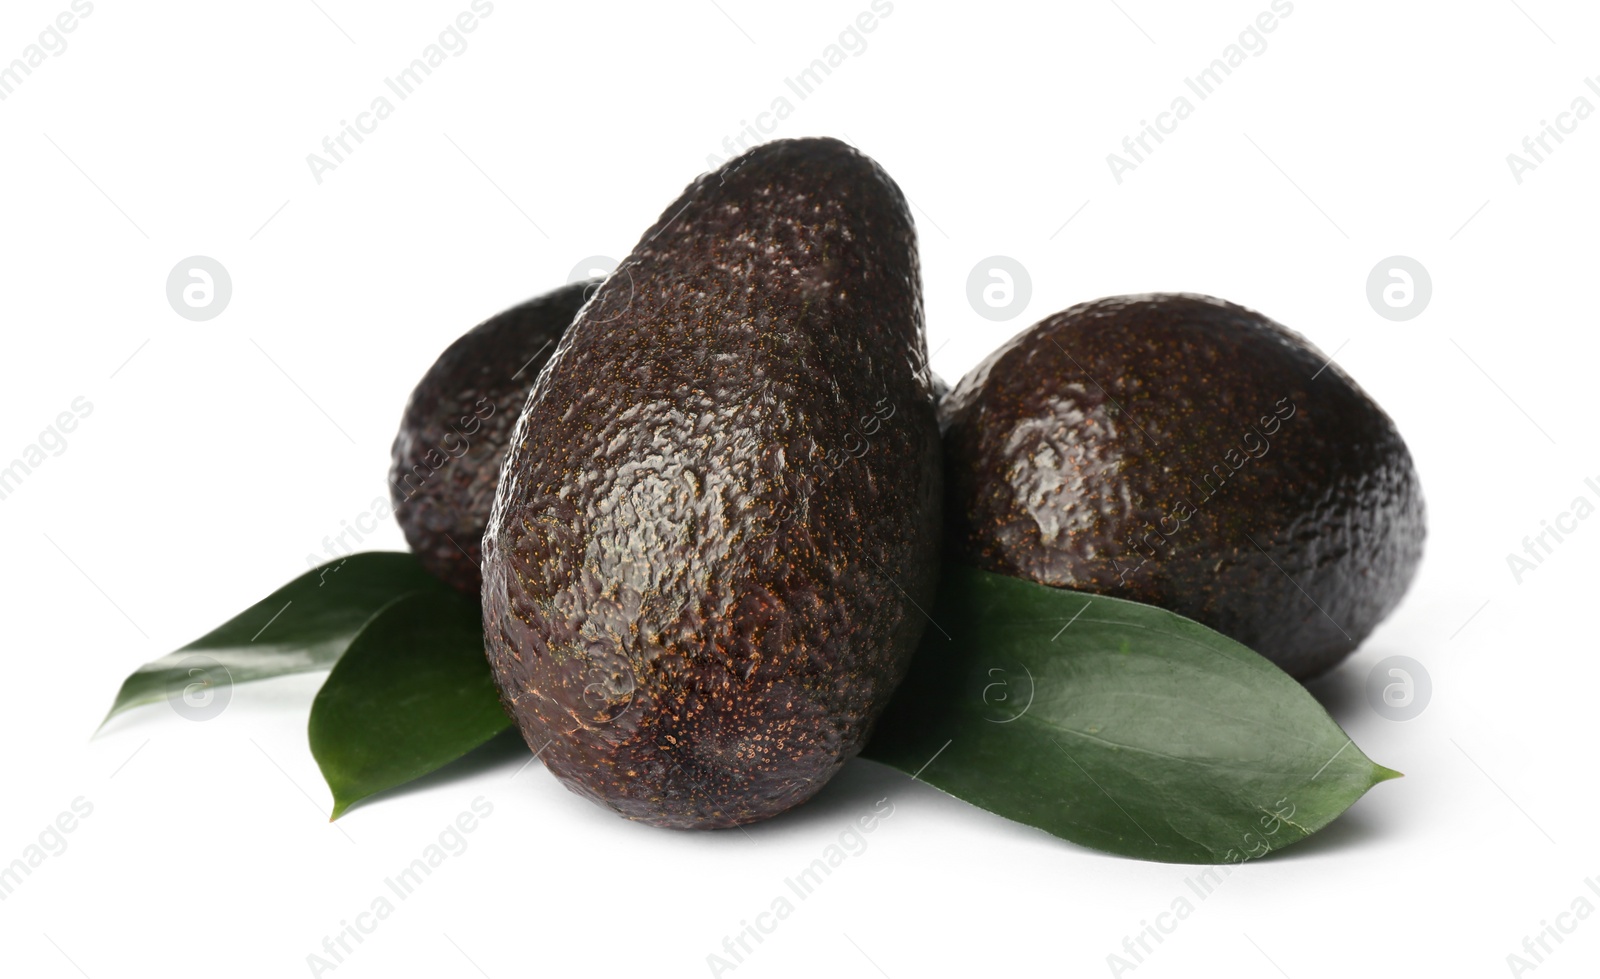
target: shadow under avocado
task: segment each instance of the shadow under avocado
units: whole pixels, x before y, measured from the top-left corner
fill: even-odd
[[[1342,727],[1346,727],[1365,707],[1365,678],[1361,671],[1347,659],[1343,664],[1322,675],[1304,682],[1305,688]]]
[[[911,784],[907,776],[884,765],[872,764],[858,758],[850,761],[809,800],[770,819],[744,825],[742,829],[754,839],[806,832],[817,827],[843,830],[860,817],[872,814],[875,803],[887,797],[892,799],[907,789]]]
[[[531,759],[531,753],[517,730],[513,726],[497,734],[459,758],[438,769],[404,784],[375,794],[352,804],[343,815],[374,804],[470,779],[492,771],[513,771]]]

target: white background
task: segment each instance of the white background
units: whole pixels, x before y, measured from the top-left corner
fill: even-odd
[[[1201,290],[1263,310],[1330,352],[1393,416],[1412,447],[1430,504],[1424,569],[1401,609],[1317,693],[1372,758],[1403,771],[1313,840],[1236,872],[1130,974],[1160,976],[1506,975],[1523,939],[1568,909],[1600,866],[1594,841],[1597,642],[1592,616],[1600,520],[1586,521],[1518,584],[1505,560],[1600,479],[1594,412],[1597,119],[1587,119],[1518,184],[1505,158],[1577,98],[1600,67],[1600,11],[1554,0],[1400,4],[1298,0],[1267,41],[1204,103],[1183,86],[1269,7],[1268,1],[932,5],[896,0],[866,41],[803,102],[785,84],[870,6],[866,0],[774,4],[729,0],[597,6],[500,1],[452,57],[319,184],[305,161],[457,16],[469,2],[99,3],[0,107],[0,281],[4,296],[0,463],[19,455],[80,395],[94,411],[0,506],[5,545],[0,864],[16,857],[79,796],[94,810],[0,907],[0,970],[13,976],[291,976],[478,796],[494,809],[452,858],[330,974],[349,976],[711,975],[706,959],[879,798],[894,815],[733,973],[738,976],[1110,975],[1106,957],[1182,894],[1197,869],[1108,858],[978,811],[888,769],[858,761],[802,810],[742,832],[676,833],[620,822],[563,789],[518,744],[328,824],[329,799],[303,735],[317,675],[239,686],[222,716],[196,724],[157,704],[93,733],[123,676],[266,595],[384,495],[387,454],[406,394],[440,349],[480,318],[561,283],[584,257],[621,254],[742,125],[786,95],[794,109],[771,136],[844,135],[882,163],[917,205],[934,367],[952,382],[1012,333],[1073,302],[1131,291]],[[168,271],[189,255],[213,256],[232,273],[232,302],[208,323],[180,319],[164,296]],[[1432,674],[1433,700],[1416,720],[1386,721],[1367,703],[1366,674],[1389,655],[1414,656]],[[967,275],[989,255],[1012,256],[1031,272],[1032,299],[1016,318],[993,323],[968,305]],[[1397,253],[1431,271],[1432,303],[1406,323],[1380,318],[1365,298],[1368,272]],[[1196,102],[1192,115],[1119,185],[1105,157],[1180,94]],[[0,11],[0,63],[21,55],[68,0],[9,0]],[[1536,975],[1592,976],[1600,959],[1600,915],[1579,922]],[[388,522],[364,546],[404,546]]]

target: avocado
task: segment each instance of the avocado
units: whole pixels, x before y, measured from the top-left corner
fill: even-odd
[[[568,788],[630,819],[675,828],[725,828],[772,816],[808,799],[858,751],[908,665],[936,587],[942,498],[940,444],[926,351],[915,232],[904,195],[877,163],[836,139],[802,139],[763,144],[693,182],[645,234],[571,326],[541,374],[519,422],[485,539],[483,602],[487,653],[505,706],[531,748]]]
[[[523,303],[486,320],[454,341],[427,371],[408,400],[391,453],[390,494],[397,522],[420,563],[431,573],[467,594],[478,595],[480,583],[480,546],[512,428],[542,366],[588,296],[598,287],[599,279],[570,284]]]
[[[947,466],[947,546],[952,558],[991,571],[1061,587],[1145,602],[1195,619],[1250,647],[1300,680],[1325,672],[1346,656],[1394,609],[1417,571],[1425,534],[1425,507],[1412,457],[1391,419],[1341,368],[1300,336],[1248,309],[1203,295],[1161,294],[1109,298],[1072,307],[1024,330],[965,376],[941,403]]]

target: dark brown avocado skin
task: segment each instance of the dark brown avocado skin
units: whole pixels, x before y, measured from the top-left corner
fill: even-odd
[[[1340,368],[1298,335],[1246,308],[1204,296],[1171,294],[1118,297],[1082,304],[1048,318],[1018,335],[963,378],[940,406],[946,432],[948,545],[954,558],[994,572],[1160,606],[1200,621],[1259,652],[1298,679],[1310,678],[1338,664],[1397,605],[1419,567],[1425,533],[1424,501],[1410,454],[1391,420]]]
[[[506,707],[539,757],[569,788],[629,818],[678,829],[728,827],[769,817],[808,799],[856,753],[907,667],[936,586],[942,495],[939,439],[926,352],[915,234],[904,196],[875,162],[835,139],[806,139],[768,143],[699,178],[672,204],[600,289],[541,374],[518,428],[485,543],[483,598],[487,652]]]
[[[599,280],[570,284],[523,303],[486,320],[453,342],[428,370],[408,400],[391,453],[390,494],[396,519],[417,559],[430,572],[468,595],[479,594],[481,543],[512,429],[541,368],[553,353],[559,339]]]

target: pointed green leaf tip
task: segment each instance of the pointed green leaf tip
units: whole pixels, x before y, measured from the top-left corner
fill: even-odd
[[[207,685],[230,684],[328,668],[339,659],[355,634],[378,609],[403,594],[417,590],[444,591],[449,589],[426,572],[408,552],[365,552],[337,559],[307,572],[201,638],[168,655],[142,666],[125,680],[105,720],[137,706],[179,696],[199,678]]]
[[[479,604],[451,590],[430,589],[403,595],[376,613],[351,642],[313,702],[308,729],[311,749],[334,796],[333,820],[357,802],[438,769],[510,727],[485,657]]]
[[[1189,619],[1138,603],[1062,590],[955,565],[945,566],[936,617],[942,630],[931,629],[863,756],[895,767],[975,805],[1080,844],[1140,859],[1184,863],[1230,863],[1255,859],[1303,839],[1329,823],[1375,784],[1400,774],[1369,760],[1300,684],[1251,650]]]

